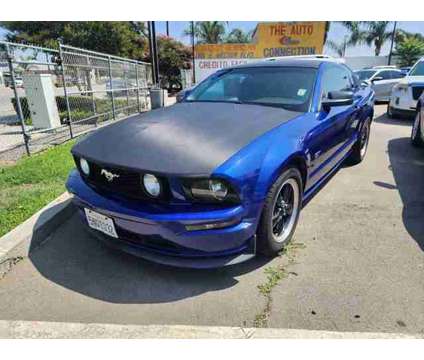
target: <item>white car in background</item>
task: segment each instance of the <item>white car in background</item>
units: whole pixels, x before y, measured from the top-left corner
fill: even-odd
[[[393,66],[376,66],[376,67],[364,69],[355,72],[361,82],[366,82],[370,84],[372,88],[375,92],[375,102],[389,102],[393,86],[397,85],[401,79],[405,77],[405,74],[400,70]]]
[[[402,79],[393,89],[387,111],[388,117],[394,117],[397,115],[408,115],[412,116],[416,114],[417,102],[424,90],[424,57],[417,61],[410,71],[407,76]]]

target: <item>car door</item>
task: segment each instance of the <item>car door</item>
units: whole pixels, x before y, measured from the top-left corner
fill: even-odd
[[[309,132],[307,139],[310,161],[310,173],[309,182],[311,186],[318,181],[340,162],[350,149],[355,133],[355,128],[359,111],[358,105],[361,97],[359,93],[357,84],[353,84],[353,74],[346,66],[339,64],[328,63],[322,71],[321,81],[320,98],[325,99],[331,91],[350,91],[354,92],[354,100],[353,104],[333,107],[328,111],[322,108],[318,109],[315,124],[310,134]]]
[[[391,70],[381,70],[375,74],[371,80],[373,90],[375,91],[377,101],[385,101],[390,98],[391,90],[396,80],[392,78],[391,74]]]

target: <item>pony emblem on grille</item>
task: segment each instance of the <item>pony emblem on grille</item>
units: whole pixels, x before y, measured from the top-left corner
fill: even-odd
[[[113,173],[108,171],[104,169],[102,169],[100,174],[106,176],[104,177],[108,180],[107,181],[111,182],[115,179],[113,178],[118,178],[121,176],[117,174],[113,174]]]

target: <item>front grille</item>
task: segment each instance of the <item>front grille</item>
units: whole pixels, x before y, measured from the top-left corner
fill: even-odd
[[[422,94],[424,90],[424,86],[416,86],[412,87],[412,92],[413,98],[414,100],[418,100],[421,95]]]
[[[170,195],[169,186],[166,178],[157,176],[161,183],[162,193],[158,198],[153,198],[146,193],[142,185],[142,180],[143,173],[101,164],[92,161],[88,161],[90,168],[90,172],[89,176],[85,176],[80,167],[79,158],[74,157],[75,162],[78,169],[83,178],[86,183],[100,192],[104,192],[108,194],[115,194],[123,196],[130,199],[144,200],[152,202],[164,201],[168,201]],[[116,175],[110,182],[102,172],[103,169]]]

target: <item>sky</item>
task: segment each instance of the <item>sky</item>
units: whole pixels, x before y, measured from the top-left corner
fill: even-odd
[[[190,21],[169,21],[170,36],[175,38],[187,44],[190,44],[190,37],[184,35],[184,30],[190,26]],[[328,39],[336,42],[337,43],[342,43],[348,32],[342,25],[336,22],[332,22],[329,34]],[[346,56],[370,56],[374,55],[373,47],[368,47],[366,44],[348,48],[346,52]],[[424,21],[422,22],[402,21],[404,22],[398,22],[397,28],[412,32],[418,32],[424,34]],[[257,23],[252,21],[229,21],[226,26],[228,32],[235,28],[240,28],[246,31],[254,29]],[[166,21],[156,21],[156,30],[157,34],[166,34]],[[390,48],[390,43],[388,40],[382,48],[381,55],[388,55]],[[4,38],[6,31],[0,27],[0,39]],[[336,55],[329,49],[325,49],[324,53],[331,55]],[[393,24],[389,26],[392,28]]]

